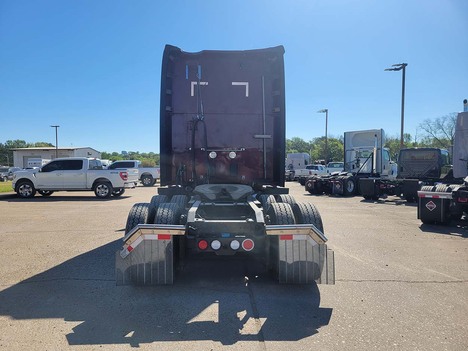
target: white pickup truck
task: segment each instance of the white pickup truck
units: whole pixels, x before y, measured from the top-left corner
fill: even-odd
[[[139,179],[144,186],[153,186],[156,182],[156,180],[160,178],[160,168],[156,167],[143,167],[139,160],[119,160],[115,161],[108,166],[108,169],[123,169],[134,168],[138,169],[139,173]]]
[[[324,165],[318,164],[314,164],[312,165],[307,165],[305,168],[301,169],[296,169],[295,172],[294,178],[299,181],[300,185],[304,185],[307,178],[313,175],[326,175],[327,173],[326,168]]]
[[[45,196],[50,196],[53,192],[60,191],[93,191],[98,198],[108,198],[111,196],[119,196],[123,194],[126,188],[134,188],[138,181],[138,170],[134,169],[118,170],[109,170],[103,169],[100,160],[80,157],[72,157],[68,158],[57,158],[40,168],[15,172],[12,187],[19,197],[24,198],[30,198],[34,196],[36,191]]]

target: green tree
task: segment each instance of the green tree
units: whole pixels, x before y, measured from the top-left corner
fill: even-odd
[[[330,136],[327,140],[328,148],[328,161],[343,161],[344,153],[344,149],[343,142],[339,139],[334,138]],[[310,153],[312,160],[316,161],[317,160],[325,160],[326,158],[325,137],[320,137],[312,140]]]
[[[400,137],[398,136],[387,136],[386,138],[386,142],[384,146],[384,147],[388,148],[393,160],[396,160],[396,158],[399,152],[400,148]],[[405,148],[418,147],[418,145],[416,142],[412,142],[412,137],[410,134],[406,133],[404,134],[403,143],[403,147]]]
[[[286,153],[309,153],[310,151],[311,146],[310,142],[305,142],[302,138],[296,137],[291,138],[293,139],[287,139],[286,142]]]
[[[426,119],[419,125],[419,129],[422,130],[422,140],[427,144],[431,144],[430,146],[441,148],[450,149],[453,144],[457,114],[453,112],[444,116],[433,119],[435,120]]]

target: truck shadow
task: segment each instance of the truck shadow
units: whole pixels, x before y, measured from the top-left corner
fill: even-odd
[[[130,196],[124,195],[117,197],[112,196],[112,197],[105,199],[98,198],[93,195],[85,196],[87,195],[76,195],[78,196],[70,195],[62,195],[54,194],[50,196],[46,197],[39,195],[34,196],[36,197],[24,199],[17,197],[16,194],[9,196],[4,196],[0,197],[0,201],[15,202],[15,203],[28,202],[37,202],[35,203],[44,202],[61,202],[94,201],[94,202],[117,201],[129,198]]]
[[[81,255],[5,289],[0,292],[0,315],[19,320],[59,318],[77,324],[66,336],[69,345],[127,344],[137,348],[140,344],[158,341],[187,341],[210,340],[229,346],[240,341],[296,341],[316,334],[319,328],[328,324],[333,310],[320,307],[320,295],[317,285],[305,286],[279,285],[267,276],[248,272],[244,264],[238,261],[218,262],[216,266],[202,262],[189,266],[177,276],[175,285],[154,287],[115,286],[114,275],[114,263],[115,253],[122,243],[118,240]]]
[[[468,238],[468,218],[464,220],[453,220],[447,225],[420,224],[420,229],[422,232],[440,234],[460,237],[464,238]]]

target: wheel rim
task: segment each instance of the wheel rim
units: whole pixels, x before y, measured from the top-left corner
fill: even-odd
[[[28,197],[26,196],[31,196],[32,192],[32,187],[28,184],[22,184],[19,188],[19,192],[21,196]]]
[[[106,185],[102,184],[101,184],[97,186],[96,191],[98,195],[99,196],[103,196],[103,197],[108,195],[109,193],[109,189]]]
[[[350,194],[351,193],[354,191],[354,182],[350,180],[348,180],[346,186],[347,184],[347,190]]]
[[[144,177],[142,181],[144,185],[149,185],[151,183],[151,179],[148,177]]]

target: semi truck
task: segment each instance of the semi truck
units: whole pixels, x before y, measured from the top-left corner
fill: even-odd
[[[286,159],[286,180],[290,181],[292,180],[296,180],[296,170],[305,168],[306,166],[310,164],[310,155],[307,153],[288,153]]]
[[[391,159],[389,150],[383,147],[385,143],[385,134],[383,129],[371,129],[373,130],[349,131],[344,133],[344,171],[332,173],[325,176],[311,176],[305,182],[305,190],[312,194],[333,194],[347,196],[351,196],[360,192],[359,185],[359,179],[375,176],[380,176],[386,179],[392,179],[396,178],[397,170],[397,166]]]
[[[468,112],[462,112],[458,114],[455,129],[453,152],[453,176],[455,180],[459,180],[458,184],[454,183],[449,184],[443,183],[433,185],[423,186],[418,193],[418,206],[417,217],[422,223],[429,224],[445,224],[449,223],[451,219],[457,220],[462,218],[465,213],[465,220],[468,213]]]
[[[416,202],[418,196],[417,192],[424,186],[435,185],[436,183],[454,181],[453,176],[451,171],[452,167],[450,160],[448,151],[440,148],[406,148],[400,150],[398,158],[398,174],[396,179],[392,179],[377,177],[362,178],[358,181],[361,194],[367,200],[377,200],[381,197],[386,197],[389,195],[397,196],[406,199],[407,202]]]
[[[116,280],[118,285],[161,285],[173,283],[177,269],[189,264],[191,258],[211,258],[261,262],[266,271],[272,272],[279,283],[309,284],[314,282],[334,284],[334,252],[327,246],[320,214],[312,203],[296,201],[285,187],[285,111],[284,50],[282,46],[244,51],[203,51],[189,54],[174,46],[167,45],[164,50],[162,64],[160,111],[160,157],[161,185],[156,194],[147,202],[133,205],[127,219],[122,249],[116,253]]]

